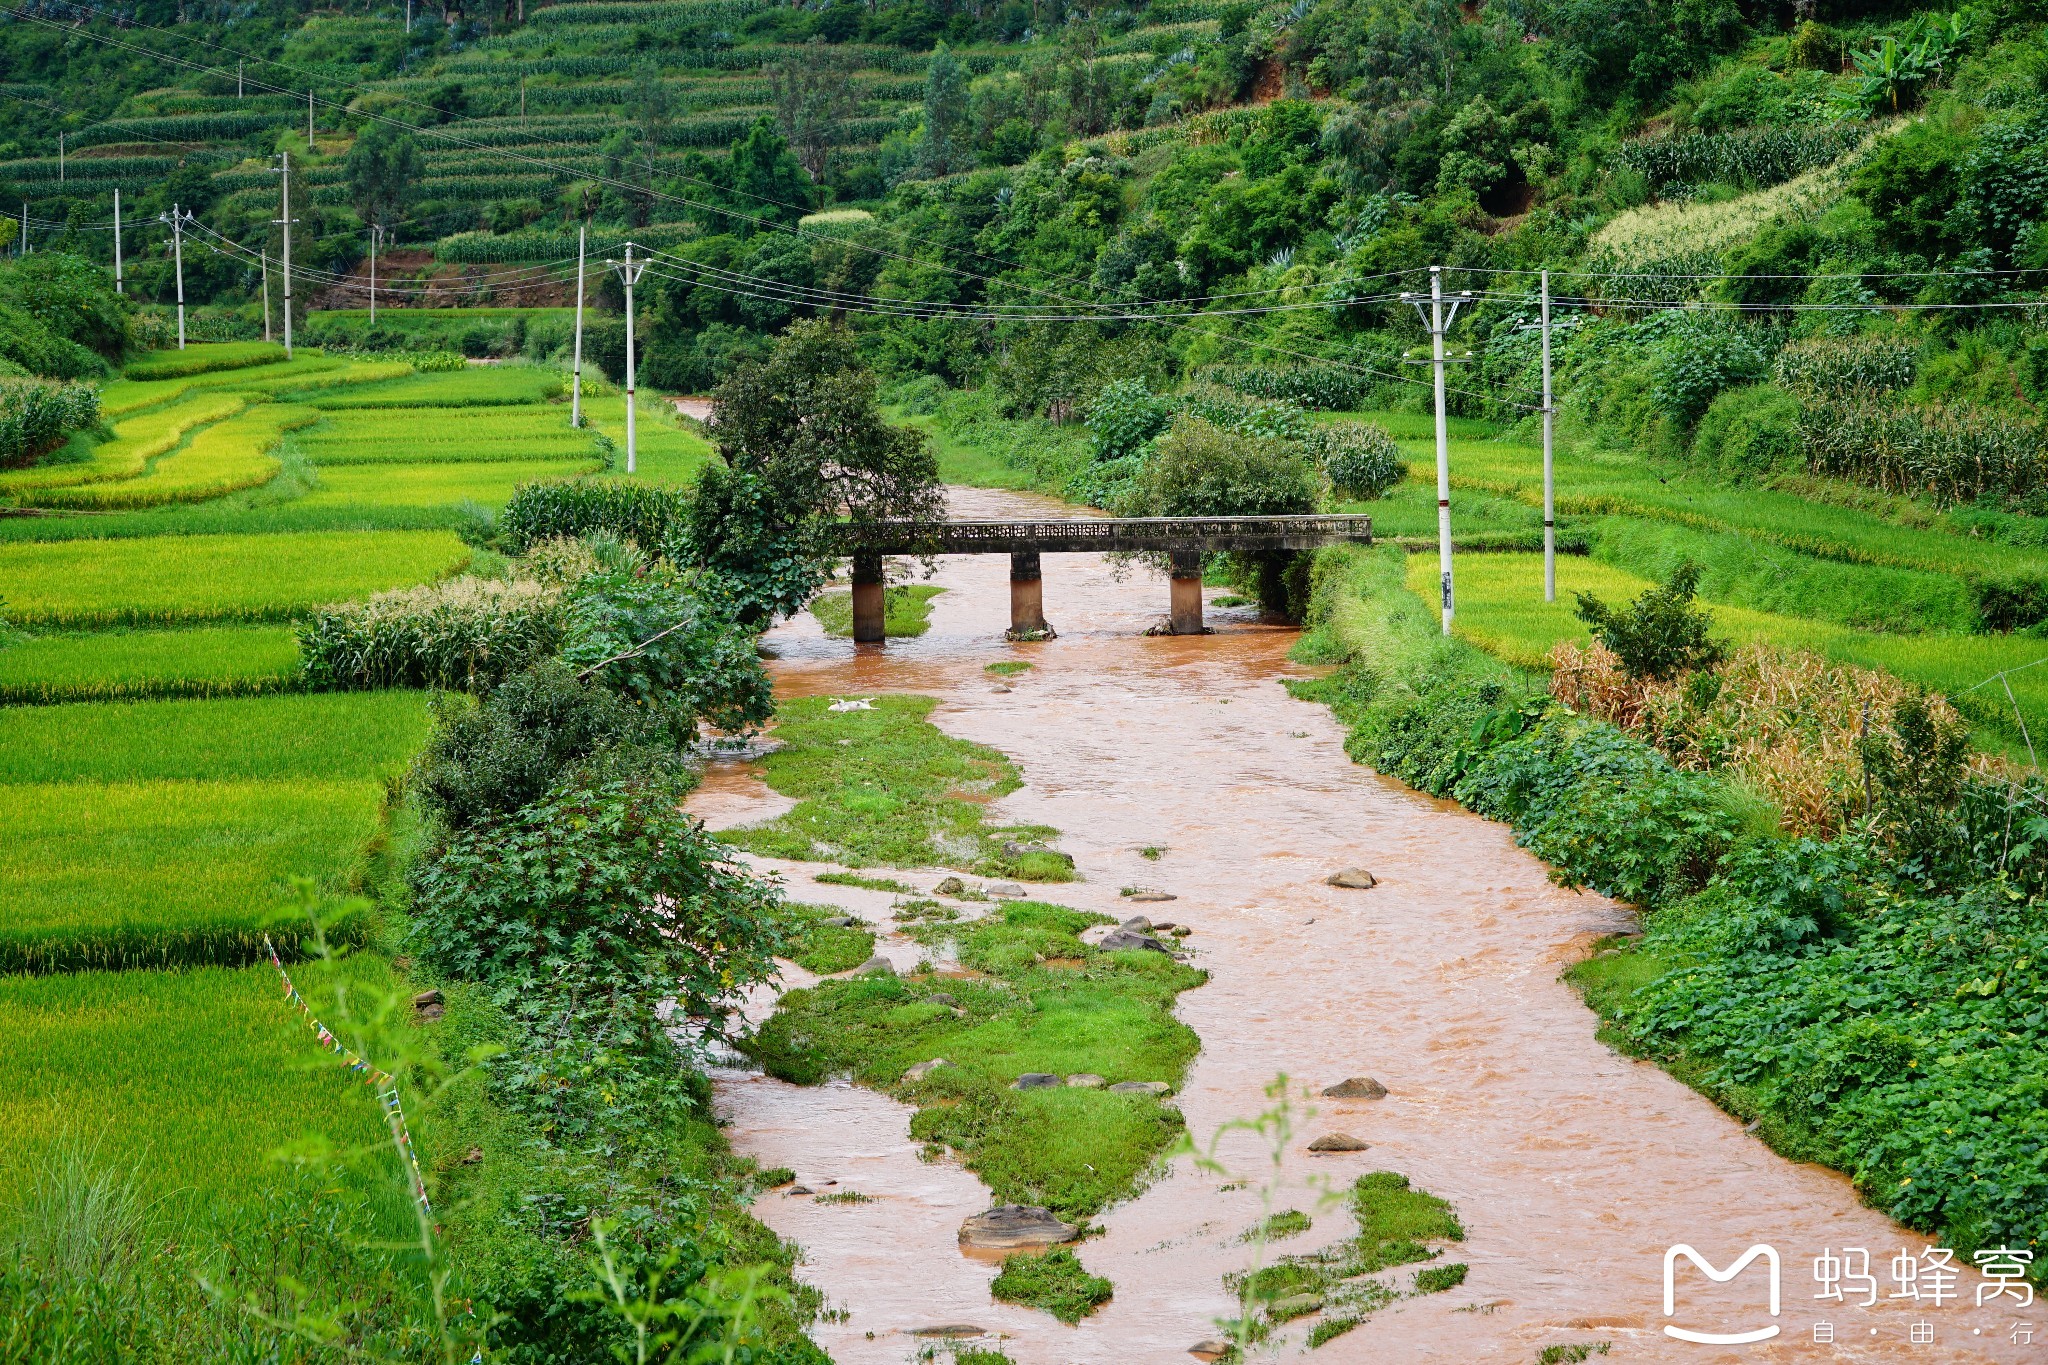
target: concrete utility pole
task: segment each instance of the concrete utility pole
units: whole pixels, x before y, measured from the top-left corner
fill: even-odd
[[[1548,270],[1541,272],[1541,313],[1543,480],[1544,566],[1545,601],[1556,601],[1554,483],[1554,407],[1552,391],[1550,296]]]
[[[25,200],[22,205],[20,241],[18,245],[18,256],[25,256],[29,250],[29,223],[28,206]]]
[[[113,191],[113,256],[114,272],[117,294],[125,294],[123,274],[121,228],[121,206],[120,191],[118,187]]]
[[[307,137],[309,153],[316,153],[314,122],[314,96],[310,87],[307,92]]]
[[[289,155],[281,152],[279,156],[281,180],[281,217],[277,222],[282,228],[282,263],[283,343],[288,361],[292,357],[293,343],[291,253],[289,195]]]
[[[573,361],[572,366],[572,428],[580,428],[583,424],[581,413],[581,382],[585,281],[585,256],[587,236],[587,223],[579,225],[579,239]]]
[[[626,473],[635,473],[637,451],[636,438],[635,387],[636,368],[634,335],[635,329],[633,294],[635,284],[646,267],[646,262],[635,263],[633,259],[633,243],[627,241],[624,262],[612,262],[613,269],[618,270],[624,286],[626,310],[625,389],[627,448]]]
[[[1469,292],[1445,297],[1442,286],[1442,266],[1431,266],[1431,293],[1426,297],[1415,293],[1404,293],[1401,297],[1415,305],[1431,337],[1436,443],[1442,632],[1450,635],[1454,611],[1453,564],[1450,511],[1450,492],[1445,369],[1447,362],[1444,338],[1460,306],[1473,300]]]
[[[237,61],[237,95],[238,101],[244,97],[243,66],[242,59]]]
[[[172,228],[176,291],[178,350],[186,350],[186,324],[185,301],[182,274],[182,227],[194,218],[189,211],[182,211],[176,203],[168,214],[159,215],[159,221],[165,222]]]
[[[267,251],[259,253],[259,258],[262,277],[262,290],[264,333],[264,340],[267,344],[273,340]]]
[[[61,131],[58,135],[59,144],[60,184],[64,183],[66,178],[65,147],[66,134]]]
[[[374,327],[376,316],[376,251],[381,233],[381,225],[372,223],[371,228],[369,255],[369,322]]]

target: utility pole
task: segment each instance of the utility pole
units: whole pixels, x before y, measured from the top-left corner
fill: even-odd
[[[1442,286],[1442,266],[1431,266],[1431,293],[1426,297],[1416,293],[1403,293],[1401,297],[1415,305],[1431,336],[1435,421],[1442,631],[1447,636],[1451,633],[1454,605],[1445,367],[1446,363],[1445,336],[1460,306],[1473,300],[1468,292],[1446,298]]]
[[[25,200],[22,205],[20,238],[17,256],[25,256],[29,251],[29,221],[28,206]]]
[[[242,60],[238,60],[237,65],[237,95],[238,101],[244,97],[243,71],[243,64]]]
[[[65,161],[65,133],[61,132],[58,134],[60,157],[59,155],[60,184],[64,183],[66,178]]]
[[[309,153],[316,153],[314,122],[314,96],[310,87],[307,92],[307,137]]]
[[[376,316],[376,251],[381,233],[381,225],[373,223],[371,229],[369,259],[370,280],[369,309],[369,324],[374,327]]]
[[[121,228],[121,204],[120,191],[118,187],[113,191],[113,242],[114,272],[117,294],[124,294]]]
[[[262,288],[264,335],[264,340],[267,344],[273,340],[270,299],[267,250],[259,254],[260,265],[262,276]]]
[[[573,362],[572,367],[572,428],[581,428],[581,383],[583,327],[585,288],[585,254],[587,235],[587,223],[579,224],[579,240]]]
[[[282,151],[279,155],[281,182],[281,217],[277,222],[282,228],[282,263],[283,343],[288,361],[292,354],[292,300],[290,227],[292,223],[289,206],[289,154]]]
[[[1541,329],[1542,393],[1544,571],[1545,602],[1556,602],[1554,476],[1554,408],[1552,390],[1550,299],[1548,270],[1541,272]]]
[[[190,212],[182,211],[176,203],[168,214],[159,215],[159,221],[165,222],[172,228],[176,289],[178,346],[179,351],[186,349],[185,301],[182,274],[182,227],[194,218]]]
[[[633,245],[629,240],[626,244],[625,261],[609,263],[619,272],[624,286],[626,310],[625,398],[626,408],[627,457],[626,472],[630,475],[636,471],[635,355],[634,334],[635,326],[633,296],[634,286],[647,264],[633,262]]]

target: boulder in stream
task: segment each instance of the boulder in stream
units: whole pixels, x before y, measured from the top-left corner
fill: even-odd
[[[1177,900],[1177,895],[1156,889],[1147,889],[1137,891],[1123,899],[1132,903],[1161,903]]]
[[[1152,1081],[1126,1081],[1116,1083],[1107,1087],[1109,1093],[1141,1093],[1159,1096],[1170,1094],[1171,1087],[1164,1082]]]
[[[1004,899],[1023,899],[1027,893],[1024,887],[1016,882],[1002,881],[990,883],[985,889],[989,896]]]
[[[1348,868],[1332,874],[1325,879],[1326,884],[1335,887],[1351,889],[1370,889],[1377,885],[1376,879],[1370,871],[1362,868]]]
[[[1187,1353],[1208,1360],[1214,1360],[1229,1354],[1233,1348],[1232,1343],[1216,1339],[1204,1339],[1189,1347]]]
[[[1353,1077],[1323,1089],[1321,1093],[1324,1097],[1344,1099],[1379,1099],[1388,1096],[1388,1090],[1375,1079],[1368,1077]]]
[[[947,876],[934,887],[933,895],[957,898],[965,895],[967,888],[962,879],[956,876]]]
[[[1119,927],[1129,932],[1143,934],[1151,933],[1154,927],[1150,919],[1142,915],[1138,915],[1125,919]]]
[[[1356,1152],[1368,1150],[1370,1144],[1348,1133],[1336,1132],[1319,1137],[1309,1144],[1308,1150],[1313,1153],[1341,1153]]]
[[[877,954],[862,964],[856,971],[855,975],[885,975],[892,976],[896,974],[895,967],[887,957]]]
[[[1076,1226],[1065,1223],[1043,1207],[1012,1204],[997,1206],[967,1219],[960,1228],[958,1238],[961,1245],[975,1248],[1006,1251],[1048,1247],[1072,1240],[1080,1232]]]
[[[1062,1084],[1061,1077],[1051,1073],[1035,1073],[1027,1072],[1019,1075],[1010,1088],[1021,1090],[1056,1088]]]
[[[953,1065],[945,1058],[935,1058],[915,1064],[907,1069],[902,1078],[904,1084],[913,1084],[922,1080],[935,1071]]]
[[[1103,951],[1145,950],[1168,953],[1168,948],[1158,939],[1147,933],[1134,931],[1120,927],[1102,938],[1097,945]]]

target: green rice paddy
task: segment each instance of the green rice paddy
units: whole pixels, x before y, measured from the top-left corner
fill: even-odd
[[[226,696],[282,690],[294,685],[298,672],[298,650],[292,629],[281,626],[210,626],[179,630],[66,631],[33,635],[19,633],[0,642],[0,705],[125,699],[164,696]]]
[[[66,782],[109,783],[185,779],[199,780],[376,779],[398,774],[428,735],[428,700],[423,693],[395,691],[71,704],[0,710],[0,784]]]
[[[468,501],[491,507],[502,505],[520,484],[537,480],[568,480],[603,469],[603,461],[593,454],[581,460],[462,461],[434,464],[362,464],[324,467],[319,474],[319,486],[296,501],[302,507],[335,507],[436,506]]]
[[[452,533],[433,531],[171,536],[126,540],[0,543],[0,573],[9,619],[27,626],[153,625],[186,622],[287,620],[320,603],[363,597],[391,587],[427,581],[457,570],[471,553]]]

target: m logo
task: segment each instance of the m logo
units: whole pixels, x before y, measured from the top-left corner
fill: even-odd
[[[1676,1316],[1675,1274],[1678,1259],[1682,1255],[1714,1282],[1727,1283],[1755,1260],[1762,1258],[1768,1266],[1769,1280],[1768,1314],[1775,1319],[1780,1313],[1780,1263],[1776,1249],[1764,1244],[1753,1245],[1726,1270],[1718,1270],[1689,1244],[1677,1244],[1668,1248],[1663,1261],[1663,1304],[1665,1317]],[[1742,1344],[1766,1340],[1779,1334],[1780,1326],[1773,1324],[1743,1332],[1727,1333],[1699,1332],[1667,1324],[1663,1330],[1666,1335],[1681,1340],[1704,1344]]]

